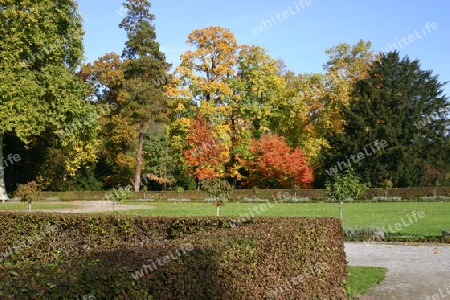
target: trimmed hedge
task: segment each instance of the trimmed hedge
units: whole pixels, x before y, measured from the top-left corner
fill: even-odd
[[[450,196],[450,187],[416,187],[414,188],[392,188],[387,190],[388,197],[400,197],[404,199],[414,199],[422,197],[441,196]],[[385,194],[385,190],[381,188],[371,188],[366,190],[364,194],[360,196],[360,198],[371,199],[374,197],[382,197],[386,196]],[[432,201],[442,201],[437,199],[435,200],[433,199]]]
[[[275,218],[265,217],[248,219],[239,226],[233,226],[232,218],[180,218],[97,215],[16,214],[0,212],[0,225],[3,230],[0,241],[0,299],[87,299],[94,296],[98,299],[346,299],[344,280],[347,275],[341,221],[333,218]]]

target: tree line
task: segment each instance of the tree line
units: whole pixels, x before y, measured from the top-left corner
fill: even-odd
[[[418,61],[403,57],[397,52],[377,52],[371,49],[371,42],[361,40],[354,45],[341,43],[326,50],[328,57],[322,73],[296,73],[289,70],[281,58],[274,59],[263,47],[239,44],[231,30],[217,26],[196,29],[187,36],[187,43],[192,49],[181,55],[181,63],[175,67],[168,64],[157,40],[150,1],[138,0],[124,2],[126,14],[119,26],[128,34],[122,54],[107,53],[93,62],[82,65],[82,20],[74,0],[61,0],[57,10],[54,1],[28,1],[26,5],[7,0],[0,10],[0,55],[0,157],[18,154],[22,160],[5,169],[0,158],[0,197],[6,198],[5,190],[15,190],[16,184],[35,180],[43,190],[99,190],[132,184],[135,189],[196,189],[205,179],[224,178],[236,188],[299,188],[322,187],[326,181],[350,167],[368,184],[377,188],[389,182],[395,187],[448,185],[450,180],[448,119],[449,103],[437,76],[430,70],[422,70]]]

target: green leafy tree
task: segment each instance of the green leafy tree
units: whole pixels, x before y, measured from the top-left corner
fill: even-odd
[[[447,128],[448,121],[449,103],[442,90],[443,84],[429,71],[420,70],[419,60],[411,61],[406,57],[401,60],[397,51],[381,55],[380,60],[375,61],[369,71],[368,77],[357,81],[348,106],[341,105],[344,121],[343,133],[335,132],[328,136],[330,147],[325,155],[327,162],[326,166],[329,170],[337,165],[351,165],[362,178],[373,186],[380,187],[384,180],[391,180],[394,187],[402,187],[421,186],[427,177],[427,167],[432,166],[435,170],[439,171],[449,163],[445,148],[449,138]],[[379,147],[380,142],[383,147]]]
[[[258,138],[270,129],[270,124],[271,116],[274,115],[273,107],[279,99],[282,89],[285,88],[285,83],[282,77],[277,74],[279,70],[277,65],[277,61],[267,54],[266,50],[258,46],[241,46],[237,60],[237,76],[230,80],[230,84],[233,88],[235,94],[233,104],[233,131],[238,133],[243,129],[235,127],[240,126],[250,128],[255,138]]]
[[[134,187],[135,191],[139,191],[141,183],[141,178],[143,163],[143,152],[145,136],[151,126],[158,122],[162,122],[166,121],[167,115],[167,98],[164,94],[162,84],[162,78],[166,78],[166,73],[170,66],[165,60],[165,55],[160,50],[159,44],[156,40],[155,28],[153,24],[155,17],[150,11],[151,3],[146,0],[130,0],[123,5],[127,10],[127,15],[118,26],[126,31],[128,39],[125,44],[122,56],[126,61],[123,71],[125,80],[124,87],[128,94],[128,97],[122,110],[123,114],[127,115],[130,123],[134,127],[138,137],[136,152],[134,178]]]
[[[176,155],[170,146],[171,145],[166,126],[163,124],[159,124],[159,126],[154,126],[150,130],[151,134],[146,138],[144,148],[144,157],[145,157],[143,170],[145,175],[142,181],[148,186],[154,186],[159,185],[163,190],[167,190],[168,187],[176,182],[175,176],[177,165]]]
[[[339,215],[342,220],[343,206],[344,201],[350,201],[354,198],[363,193],[368,187],[368,185],[362,182],[359,176],[355,174],[352,168],[349,168],[343,173],[335,175],[332,182],[328,181],[326,182],[324,196],[330,199],[339,203]]]
[[[28,204],[28,212],[32,212],[32,202],[37,199],[38,193],[39,195],[39,190],[37,185],[35,181],[31,181],[26,184],[20,184],[15,192],[15,196],[21,198],[20,201],[23,202],[27,202]]]
[[[216,200],[213,202],[216,207],[216,216],[219,216],[220,212],[220,206],[224,204],[227,201],[233,190],[232,186],[226,181],[218,178],[207,180],[203,180],[201,184],[202,190],[210,197],[214,198]]]
[[[0,87],[0,157],[2,157],[3,137],[6,133],[15,135],[28,147],[32,146],[39,135],[46,131],[57,133],[92,112],[93,108],[85,99],[88,92],[88,86],[75,74],[75,70],[79,67],[83,52],[82,41],[82,20],[77,11],[77,3],[73,0],[62,0],[57,2],[50,0],[32,0],[24,1],[4,0],[0,7]],[[84,126],[73,131],[67,136],[56,141],[62,146],[73,150],[71,158],[66,167],[73,173],[83,163],[94,158],[95,149],[89,146],[89,138],[95,130],[95,126]],[[4,167],[0,158],[0,198],[3,202],[7,197],[4,181]],[[84,129],[84,136],[80,134]]]

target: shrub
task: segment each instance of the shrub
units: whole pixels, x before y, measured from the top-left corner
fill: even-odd
[[[216,215],[219,216],[220,212],[220,206],[224,204],[224,202],[228,201],[228,197],[232,194],[233,188],[227,181],[216,178],[208,180],[203,180],[201,186],[203,191],[211,198],[217,199],[213,202],[216,206]]]
[[[292,197],[294,198],[290,197],[292,198],[284,198],[283,197],[282,202],[289,203],[301,203],[308,202],[310,201],[309,197],[302,198]]]
[[[385,236],[385,231],[384,227],[378,226],[358,226],[354,227],[344,227],[344,236],[350,240],[361,240],[361,239],[373,241],[377,241],[381,240],[386,237]]]
[[[450,201],[450,197],[442,196],[433,196],[431,197],[420,197],[419,199],[422,201]]]
[[[442,231],[441,242],[443,242],[450,243],[450,229],[447,229]]]
[[[205,198],[204,197],[203,202],[206,202],[213,203],[217,201],[217,198],[213,197],[206,197],[208,198]]]
[[[17,189],[15,193],[15,196],[21,198],[20,201],[23,202],[27,202],[28,204],[28,211],[31,212],[31,209],[32,201],[36,200],[38,196],[39,192],[38,186],[37,185],[35,181],[31,181],[26,184],[19,184]]]
[[[121,187],[113,189],[111,189],[108,193],[108,194],[113,201],[120,202],[125,201],[131,199],[133,195],[132,188],[132,187],[128,185],[125,188]]]
[[[169,198],[165,200],[168,202],[190,202],[193,200],[186,198]]]
[[[108,193],[106,198],[112,200],[113,206],[113,210],[114,212],[116,202],[118,203],[131,199],[133,196],[132,187],[129,185],[124,188],[122,187],[111,189]]]

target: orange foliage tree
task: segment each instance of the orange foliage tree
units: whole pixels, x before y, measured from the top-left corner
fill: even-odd
[[[284,137],[274,134],[265,134],[258,140],[252,140],[249,149],[251,156],[242,160],[244,165],[249,170],[248,185],[253,186],[257,186],[261,188],[292,188],[295,184],[301,188],[310,188],[310,184],[313,180],[313,171],[308,165],[302,150],[299,148],[292,148],[286,144]]]
[[[214,133],[211,126],[202,115],[198,115],[191,125],[187,139],[188,149],[184,150],[183,155],[191,169],[191,174],[194,175],[197,180],[201,181],[207,179],[211,179],[224,176],[224,165],[229,159],[229,151],[226,145],[218,139],[214,137]]]

